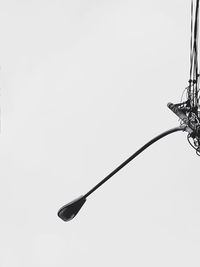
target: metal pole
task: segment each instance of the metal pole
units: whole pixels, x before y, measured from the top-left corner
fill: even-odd
[[[109,174],[101,181],[90,190],[84,195],[84,198],[86,198],[99,188],[102,185],[107,181],[120,170],[136,157],[141,153],[147,148],[154,143],[160,139],[172,133],[179,131],[185,131],[187,127],[187,126],[183,125],[185,126],[181,126],[170,129],[160,134],[152,139],[144,145],[139,149],[132,155],[115,169]]]

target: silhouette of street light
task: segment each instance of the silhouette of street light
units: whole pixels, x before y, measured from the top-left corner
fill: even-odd
[[[164,132],[157,136],[152,139],[143,146],[132,155],[120,165],[109,174],[102,180],[89,191],[84,195],[76,199],[60,208],[58,212],[58,216],[64,221],[69,221],[73,219],[75,217],[86,201],[86,198],[90,195],[108,180],[114,175],[142,152],[151,145],[160,139],[172,133],[179,131],[187,131],[191,133],[191,129],[187,126],[185,125],[181,125],[181,126],[174,128]]]

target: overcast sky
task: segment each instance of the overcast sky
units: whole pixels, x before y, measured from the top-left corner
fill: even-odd
[[[95,267],[109,266],[164,267],[196,267],[200,265],[200,195],[199,164],[200,160],[187,142],[185,133],[178,132],[158,142],[131,163],[88,199],[82,210],[74,220],[64,224],[57,216],[57,211],[63,205],[87,191],[152,137],[179,124],[177,118],[166,106],[167,102],[179,102],[189,77],[190,2],[185,0],[160,1],[156,0],[137,1],[133,0],[72,0],[27,0],[0,0],[0,76],[1,98],[1,140],[0,158],[1,169],[0,204],[1,217],[0,222],[0,267],[78,267],[82,266]]]

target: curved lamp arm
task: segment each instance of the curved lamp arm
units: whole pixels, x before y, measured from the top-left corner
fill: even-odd
[[[188,131],[188,127],[185,125],[181,125],[181,126],[170,129],[160,134],[152,139],[144,145],[139,149],[132,155],[115,169],[102,180],[84,195],[76,199],[62,207],[58,212],[58,216],[64,221],[68,221],[74,218],[81,208],[85,202],[87,197],[93,193],[95,191],[102,185],[107,181],[120,170],[136,157],[152,144],[164,137],[172,133],[179,131]]]

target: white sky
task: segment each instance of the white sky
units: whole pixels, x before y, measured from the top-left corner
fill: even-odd
[[[94,267],[111,266],[164,267],[191,266],[195,267],[200,265],[199,251],[200,247],[200,202],[199,159],[186,141],[186,133],[176,133],[164,139],[150,148],[89,198],[81,211],[73,221],[65,223],[57,217],[57,210],[66,203],[86,192],[148,140],[161,132],[178,125],[178,120],[166,106],[167,102],[178,102],[189,78],[190,5],[186,0],[161,1],[155,0],[138,1],[124,0],[44,1],[0,0],[0,29],[1,140],[0,160],[1,164],[0,208],[1,212],[0,229],[0,267],[76,267],[83,266]]]

